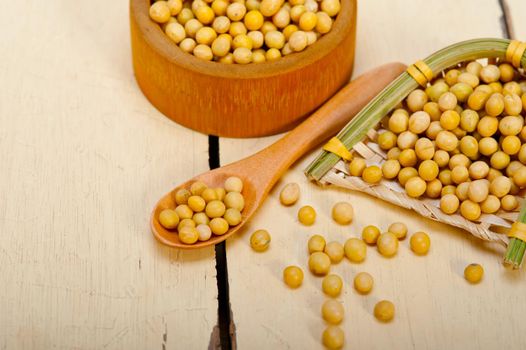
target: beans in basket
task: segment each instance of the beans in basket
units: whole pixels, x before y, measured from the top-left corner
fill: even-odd
[[[524,119],[526,104],[526,79],[508,63],[483,65],[475,60],[466,64],[453,67],[434,80],[426,89],[417,89],[410,93],[403,103],[383,122],[376,141],[379,147],[386,152],[386,158],[381,167],[366,163],[364,159],[356,157],[351,161],[349,171],[352,176],[359,176],[369,184],[377,184],[383,179],[396,181],[404,188],[407,195],[414,198],[428,198],[440,200],[440,209],[447,214],[459,213],[468,220],[477,221],[482,214],[492,214],[502,211],[515,211],[519,203],[516,196],[526,185],[526,130]]]

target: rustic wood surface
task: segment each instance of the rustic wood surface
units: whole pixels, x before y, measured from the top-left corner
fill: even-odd
[[[347,313],[343,326],[346,334],[346,349],[523,349],[526,343],[522,322],[526,307],[520,300],[526,292],[526,273],[506,270],[501,264],[503,250],[499,245],[486,244],[459,230],[421,218],[413,213],[357,193],[331,188],[322,189],[306,182],[301,172],[315,154],[307,157],[287,173],[246,230],[227,243],[230,296],[237,343],[240,349],[254,348],[253,344],[266,344],[267,348],[317,348],[324,325],[319,309],[325,298],[321,290],[321,279],[312,276],[307,269],[306,243],[310,235],[317,233],[342,243],[349,237],[359,235],[362,227],[373,223],[384,229],[393,221],[407,222],[410,233],[425,229],[431,237],[432,247],[428,257],[416,257],[409,249],[408,238],[401,243],[398,255],[391,259],[382,258],[374,248],[368,248],[368,259],[362,264],[351,264],[346,259],[332,269],[344,278],[344,292],[341,298]],[[355,75],[386,61],[395,60],[410,63],[454,42],[475,37],[499,37],[505,35],[502,11],[498,1],[448,1],[434,2],[432,12],[427,1],[375,1],[360,1]],[[257,151],[275,138],[244,140],[221,139],[221,163],[225,164]],[[335,224],[330,217],[330,207],[340,199],[353,202],[357,219],[346,228]],[[298,290],[288,290],[281,280],[282,269],[291,263],[303,267],[305,274],[304,285]],[[396,304],[397,318],[390,324],[378,324],[371,312],[379,299],[390,299]],[[289,182],[297,182],[301,186],[302,196],[298,204],[288,209],[279,205],[279,188]],[[254,253],[249,247],[249,236],[255,229],[268,229],[274,239],[268,252],[261,254]],[[375,288],[370,296],[359,296],[352,287],[352,278],[359,271],[369,271],[375,278]],[[463,278],[463,267],[472,262],[482,263],[486,274],[483,283],[476,286],[469,285]],[[318,219],[313,227],[301,227],[296,218],[297,209],[307,203],[318,210]],[[522,0],[509,1],[510,9],[514,6],[514,33],[526,30],[524,12],[516,10],[524,5]]]
[[[508,25],[510,38],[518,40],[525,41],[526,35],[526,25],[525,21],[526,7],[526,1],[522,0],[503,0],[503,5],[508,19],[507,23]]]
[[[214,248],[181,252],[158,244],[149,232],[149,214],[157,199],[180,182],[209,169],[208,137],[179,126],[165,118],[145,99],[134,80],[131,66],[127,0],[82,2],[25,0],[5,2],[0,17],[3,38],[0,42],[0,275],[0,349],[205,349],[218,343],[216,328],[218,304]],[[318,311],[324,298],[320,290],[320,280],[307,273],[305,245],[310,234],[321,233],[333,241],[356,235],[363,225],[374,223],[384,228],[392,221],[406,221],[411,231],[428,230],[433,244],[428,257],[416,257],[408,250],[408,239],[402,242],[397,258],[383,259],[371,248],[366,262],[358,266],[345,260],[333,269],[345,279],[343,299],[346,310],[345,329],[348,349],[523,349],[526,342],[523,324],[526,273],[507,271],[501,265],[502,247],[484,244],[461,231],[422,218],[366,196],[332,188],[322,189],[306,182],[301,170],[312,159],[312,153],[287,173],[277,187],[294,180],[303,188],[300,203],[291,208],[281,208],[274,190],[249,227],[227,243],[230,302],[235,332],[231,341],[241,349],[321,349],[319,338],[324,326]],[[410,63],[446,45],[466,38],[506,35],[500,0],[446,0],[430,4],[425,0],[360,1],[355,75],[390,60]],[[245,140],[220,139],[220,158],[222,165],[254,153],[276,140],[278,136]],[[526,24],[524,0],[501,0],[509,8],[511,35],[526,41]],[[357,217],[350,227],[336,226],[329,217],[330,205],[339,200],[353,201]],[[302,288],[292,292],[281,283],[282,267],[293,263],[304,267],[306,277]],[[392,324],[377,324],[372,315],[373,304],[382,297],[395,301],[397,317]],[[258,255],[249,248],[249,234],[258,227],[270,230],[273,240],[270,251]],[[358,296],[350,286],[357,271],[370,271],[377,283],[371,296]],[[487,273],[481,286],[466,285],[461,270],[469,262],[482,262]],[[297,207],[305,202],[318,209],[318,222],[311,228],[302,227],[295,218]]]
[[[27,0],[5,3],[0,18],[3,35],[0,44],[0,214],[0,349],[143,349],[206,348],[217,320],[217,292],[214,248],[191,252],[177,251],[160,245],[151,237],[148,215],[156,201],[165,191],[195,174],[208,170],[208,141],[206,137],[179,126],[162,116],[142,95],[133,78],[130,55],[127,1],[97,1],[84,2]]]

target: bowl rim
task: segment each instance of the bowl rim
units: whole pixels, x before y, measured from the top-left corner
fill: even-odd
[[[150,0],[130,0],[130,14],[136,22],[144,39],[154,51],[171,63],[199,74],[236,79],[246,79],[270,77],[292,71],[296,71],[317,61],[328,55],[341,44],[347,35],[352,35],[353,28],[356,24],[355,17],[357,9],[356,0],[341,0],[341,10],[334,22],[331,31],[323,36],[315,43],[302,52],[291,54],[275,61],[255,64],[225,64],[218,62],[203,60],[181,50],[178,45],[166,35],[159,24],[151,20],[149,16]]]

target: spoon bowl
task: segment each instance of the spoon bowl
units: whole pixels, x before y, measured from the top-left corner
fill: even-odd
[[[258,206],[257,201],[258,193],[256,185],[252,182],[250,177],[244,176],[238,172],[232,171],[232,169],[225,171],[226,167],[215,169],[211,171],[201,174],[182,184],[161,198],[155,207],[152,213],[151,221],[152,231],[155,237],[163,244],[180,248],[195,249],[205,247],[213,244],[217,244],[225,240],[237,231],[256,210]],[[209,187],[214,188],[223,187],[226,179],[232,176],[240,177],[243,182],[243,188],[242,192],[245,202],[245,206],[241,213],[242,215],[242,222],[236,226],[230,227],[228,231],[223,235],[213,235],[208,241],[199,241],[194,244],[190,245],[180,242],[177,233],[172,230],[168,230],[161,225],[158,219],[160,212],[165,209],[174,208],[178,205],[175,203],[174,194],[181,189],[189,189],[192,184],[197,181],[202,181]]]
[[[278,141],[259,152],[240,161],[203,173],[180,185],[160,199],[153,211],[151,218],[151,226],[153,234],[161,243],[178,248],[189,249],[195,249],[217,244],[225,240],[239,230],[256,211],[274,185],[289,167],[304,154],[335,134],[376,95],[405,70],[406,66],[400,63],[390,63],[369,71],[348,84],[305,121]],[[222,187],[226,179],[231,176],[239,177],[243,182],[243,194],[245,202],[245,207],[242,212],[242,220],[240,224],[230,228],[224,235],[214,235],[207,241],[199,241],[191,245],[182,243],[175,231],[165,229],[158,220],[159,214],[162,210],[176,206],[173,194],[180,189],[188,189],[195,181],[202,181],[209,187]]]

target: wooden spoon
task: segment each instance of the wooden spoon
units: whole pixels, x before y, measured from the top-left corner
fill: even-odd
[[[387,85],[404,71],[406,66],[400,63],[390,63],[369,71],[347,85],[300,125],[272,145],[249,157],[231,164],[203,173],[180,185],[160,199],[152,213],[151,220],[151,226],[153,234],[161,243],[178,248],[195,249],[217,244],[225,240],[239,230],[255,212],[264,200],[271,189],[289,167],[304,154],[335,134],[376,95]],[[219,236],[213,235],[210,240],[191,245],[185,244],[180,241],[176,232],[165,229],[158,221],[159,214],[163,209],[176,207],[173,195],[179,188],[189,188],[192,183],[199,180],[211,187],[222,187],[226,179],[231,176],[236,176],[242,179],[244,185],[242,194],[245,200],[245,207],[242,213],[243,220],[239,225],[230,228],[226,234]]]

